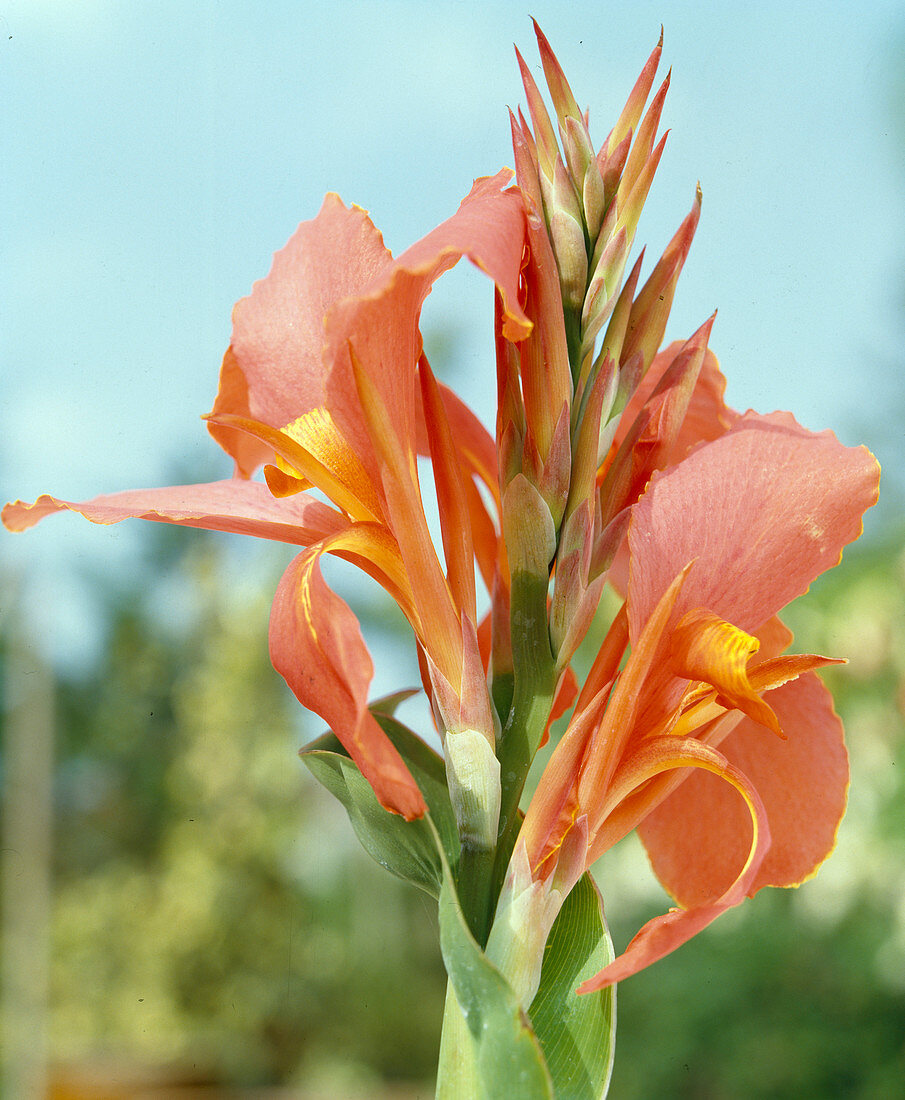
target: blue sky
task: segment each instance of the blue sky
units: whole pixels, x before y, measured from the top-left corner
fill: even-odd
[[[250,290],[299,221],[314,216],[327,189],[367,208],[395,253],[450,214],[475,178],[511,163],[507,108],[523,101],[511,43],[536,63],[527,6],[500,2],[217,3],[12,0],[0,3],[0,61],[4,279],[0,324],[0,496],[30,499],[44,490],[77,500],[122,488],[166,483],[176,466],[226,476],[230,468],[197,419],[211,407],[234,302]],[[720,309],[711,342],[729,378],[729,400],[739,408],[789,408],[810,428],[833,427],[845,442],[869,442],[894,480],[902,474],[901,433],[905,276],[905,123],[896,116],[896,64],[905,43],[902,3],[641,3],[625,4],[531,2],[582,103],[590,106],[592,135],[602,141],[664,23],[664,66],[674,70],[663,121],[672,131],[637,238],[657,255],[690,205],[698,178],[705,194],[702,222],[676,299],[669,336],[689,335],[715,308]],[[99,528],[61,516],[20,537],[1,534],[3,556],[46,619],[83,619],[71,575],[88,561],[126,569],[140,532]],[[493,423],[489,292],[480,278],[458,269],[436,287],[425,323],[455,336],[442,367],[446,377]]]

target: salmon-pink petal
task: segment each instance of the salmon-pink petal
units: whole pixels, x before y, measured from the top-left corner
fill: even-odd
[[[422,816],[426,808],[421,792],[395,748],[367,709],[368,694],[374,667],[352,610],[324,583],[317,560],[324,549],[320,545],[304,552],[289,566],[277,589],[270,620],[270,649],[272,662],[302,704],[325,719],[370,784],[382,806],[410,820]]]
[[[543,866],[546,873],[555,863],[555,854],[584,808],[579,799],[578,778],[611,693],[613,683],[609,683],[573,718],[545,766],[536,790],[531,799],[519,835],[520,843],[524,843],[534,872]]]
[[[464,468],[477,477],[483,484],[499,508],[499,482],[496,445],[494,439],[472,410],[447,386],[438,380],[437,384],[441,393],[444,406]],[[422,408],[417,425],[418,454],[429,455],[429,446]]]
[[[347,520],[332,508],[304,493],[277,501],[264,484],[235,478],[211,483],[126,491],[97,497],[89,501],[74,503],[43,495],[31,505],[19,501],[5,506],[2,513],[3,523],[12,531],[22,531],[32,526],[47,515],[64,510],[77,512],[94,523],[112,524],[130,517],[261,537],[303,546],[335,533],[347,526]]]
[[[778,616],[774,616],[757,629],[756,634],[760,641],[761,645],[758,656],[760,661],[769,658],[777,657],[790,647],[794,639],[792,632]]]
[[[744,720],[721,742],[720,751],[749,777],[763,800],[772,836],[772,847],[747,888],[749,895],[766,885],[793,886],[812,876],[834,846],[836,831],[845,809],[849,771],[841,724],[833,709],[831,695],[816,675],[809,674],[768,693],[766,697],[788,735],[787,742],[768,737],[751,720]],[[747,817],[726,785],[698,771],[690,776],[640,824],[639,831],[656,874],[667,890],[683,905],[696,905],[720,892],[732,879],[747,843]]]
[[[509,340],[523,340],[531,330],[531,324],[519,303],[519,280],[524,242],[524,211],[522,196],[515,189],[501,190],[511,179],[511,170],[505,169],[492,176],[477,179],[456,213],[399,256],[396,266],[411,273],[428,276],[431,282],[455,265],[463,255],[495,282],[503,303],[503,332]]]
[[[426,359],[422,358],[419,371],[423,408],[434,477],[442,539],[448,580],[453,597],[458,607],[467,613],[474,626],[477,620],[473,537],[465,487],[467,473],[463,470],[441,392]]]
[[[845,448],[831,432],[810,433],[785,413],[763,417],[748,413],[724,436],[699,448],[678,465],[655,476],[634,511],[628,537],[631,558],[628,601],[631,636],[636,639],[663,593],[684,564],[695,560],[674,612],[676,618],[693,608],[704,607],[750,634],[809,586],[814,578],[837,563],[844,546],[861,535],[861,514],[877,500],[879,467],[867,448]]]
[[[358,443],[364,428],[357,396],[349,393],[349,379],[355,380],[350,358],[350,346],[380,396],[399,440],[414,447],[416,416],[415,368],[422,350],[418,325],[421,308],[435,280],[465,256],[494,280],[504,305],[504,328],[511,339],[523,339],[532,327],[518,303],[518,284],[525,233],[523,203],[518,192],[501,189],[510,177],[506,171],[477,181],[454,215],[406,251],[361,295],[337,305],[327,316],[325,364],[329,367],[326,404],[352,446],[370,469],[367,442]]]
[[[427,523],[418,484],[414,450],[397,433],[377,382],[360,361],[354,349],[349,350],[363,411],[379,462],[388,523],[399,547],[420,619],[429,629],[418,638],[455,692],[461,687],[463,654],[461,645],[460,610],[456,605],[448,582],[441,568]]]
[[[232,342],[221,372],[220,387],[212,412],[249,418],[279,428],[315,407],[327,405],[322,354],[324,343],[324,317],[335,304],[361,292],[393,263],[389,252],[364,210],[346,207],[335,193],[327,196],[317,217],[301,224],[286,246],[274,256],[272,269],[234,309]],[[241,472],[248,477],[267,455],[261,446],[243,443],[243,437],[233,429],[214,423],[209,427],[213,436],[235,459]],[[336,391],[344,385],[344,397],[356,400],[350,375],[332,381],[334,401],[343,397]],[[360,441],[353,435],[349,440],[353,447]]]
[[[726,405],[724,399],[726,380],[719,368],[718,360],[711,350],[707,347],[694,390],[677,437],[661,458],[661,465],[666,468],[677,463],[702,442],[711,441],[726,433],[740,415]],[[637,417],[668,369],[686,344],[682,341],[675,341],[657,355],[620,417],[611,453],[615,454],[635,422]],[[627,590],[629,565],[627,543],[620,537],[613,561],[608,573],[608,580],[623,596]],[[626,511],[625,519],[626,525],[630,514]]]
[[[578,993],[588,993],[620,981],[664,957],[690,939],[728,909],[743,901],[770,847],[771,834],[761,797],[749,778],[717,751],[694,740],[659,737],[644,742],[623,764],[617,772],[607,799],[607,806],[616,804],[632,790],[667,770],[691,767],[709,772],[724,786],[729,785],[742,797],[747,827],[747,837],[740,856],[734,866],[734,880],[717,896],[711,895],[702,903],[689,908],[674,909],[646,923],[629,944],[625,952],[578,989]]]

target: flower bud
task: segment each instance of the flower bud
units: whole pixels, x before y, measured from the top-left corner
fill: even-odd
[[[444,744],[448,787],[461,842],[469,847],[487,851],[492,850],[496,842],[499,819],[501,794],[499,761],[485,735],[477,730],[465,729],[447,733]]]
[[[569,174],[561,158],[557,157],[552,195],[552,205],[547,211],[550,234],[559,273],[563,304],[567,309],[580,310],[584,300],[588,270],[588,261],[581,207]]]

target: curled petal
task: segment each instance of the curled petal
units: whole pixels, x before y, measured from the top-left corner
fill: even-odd
[[[728,909],[743,901],[769,849],[770,833],[765,810],[759,794],[748,778],[717,751],[696,741],[663,737],[646,741],[617,771],[607,801],[612,807],[641,784],[668,770],[690,767],[710,772],[732,786],[743,798],[750,822],[748,850],[740,870],[729,887],[716,898],[690,908],[674,909],[646,923],[632,940],[623,954],[577,989],[579,993],[589,993],[624,979],[662,958],[690,939]]]
[[[323,543],[300,554],[288,568],[277,590],[270,618],[270,649],[272,662],[302,704],[323,717],[367,779],[383,807],[410,820],[423,815],[426,807],[419,789],[397,751],[366,707],[374,667],[352,610],[325,584],[317,561],[324,550]]]
[[[268,485],[273,485],[277,495],[289,495],[286,491],[292,484],[285,479],[295,477],[318,487],[335,503],[354,519],[367,520],[382,518],[381,503],[369,475],[353,450],[336,427],[327,409],[313,409],[280,430],[261,422],[229,414],[212,414],[206,418],[209,422],[233,428],[252,436],[262,442],[283,462],[282,477],[274,475],[272,467],[267,475]]]
[[[755,637],[747,634],[708,611],[697,609],[686,614],[676,626],[670,641],[670,660],[676,674],[690,680],[699,680],[716,688],[719,702],[740,710],[781,737],[785,736],[774,713],[751,685],[747,671],[748,659],[759,649],[760,641]]]
[[[767,737],[751,720],[743,720],[720,744],[720,750],[753,781],[761,797],[770,821],[772,846],[746,890],[751,895],[763,886],[793,886],[808,879],[831,852],[846,803],[849,772],[841,722],[834,712],[829,692],[816,675],[808,674],[767,694],[767,698],[789,736],[786,742]],[[725,784],[706,774],[695,771],[640,824],[639,831],[654,870],[664,887],[683,905],[697,905],[726,887],[744,854],[748,827],[745,813]]]

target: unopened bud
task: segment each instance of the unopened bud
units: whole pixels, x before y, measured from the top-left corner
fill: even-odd
[[[559,273],[563,304],[568,309],[579,310],[584,300],[588,270],[588,261],[581,207],[567,169],[561,159],[557,157],[551,207],[547,210],[550,235]]]
[[[549,507],[539,492],[523,474],[517,474],[504,491],[502,504],[504,537],[511,574],[520,572],[532,576],[548,576],[550,564],[556,551],[556,529]]]
[[[496,842],[501,798],[500,765],[485,735],[476,730],[467,729],[448,733],[444,740],[447,778],[451,802],[454,810],[461,842],[475,849],[492,850]]]

